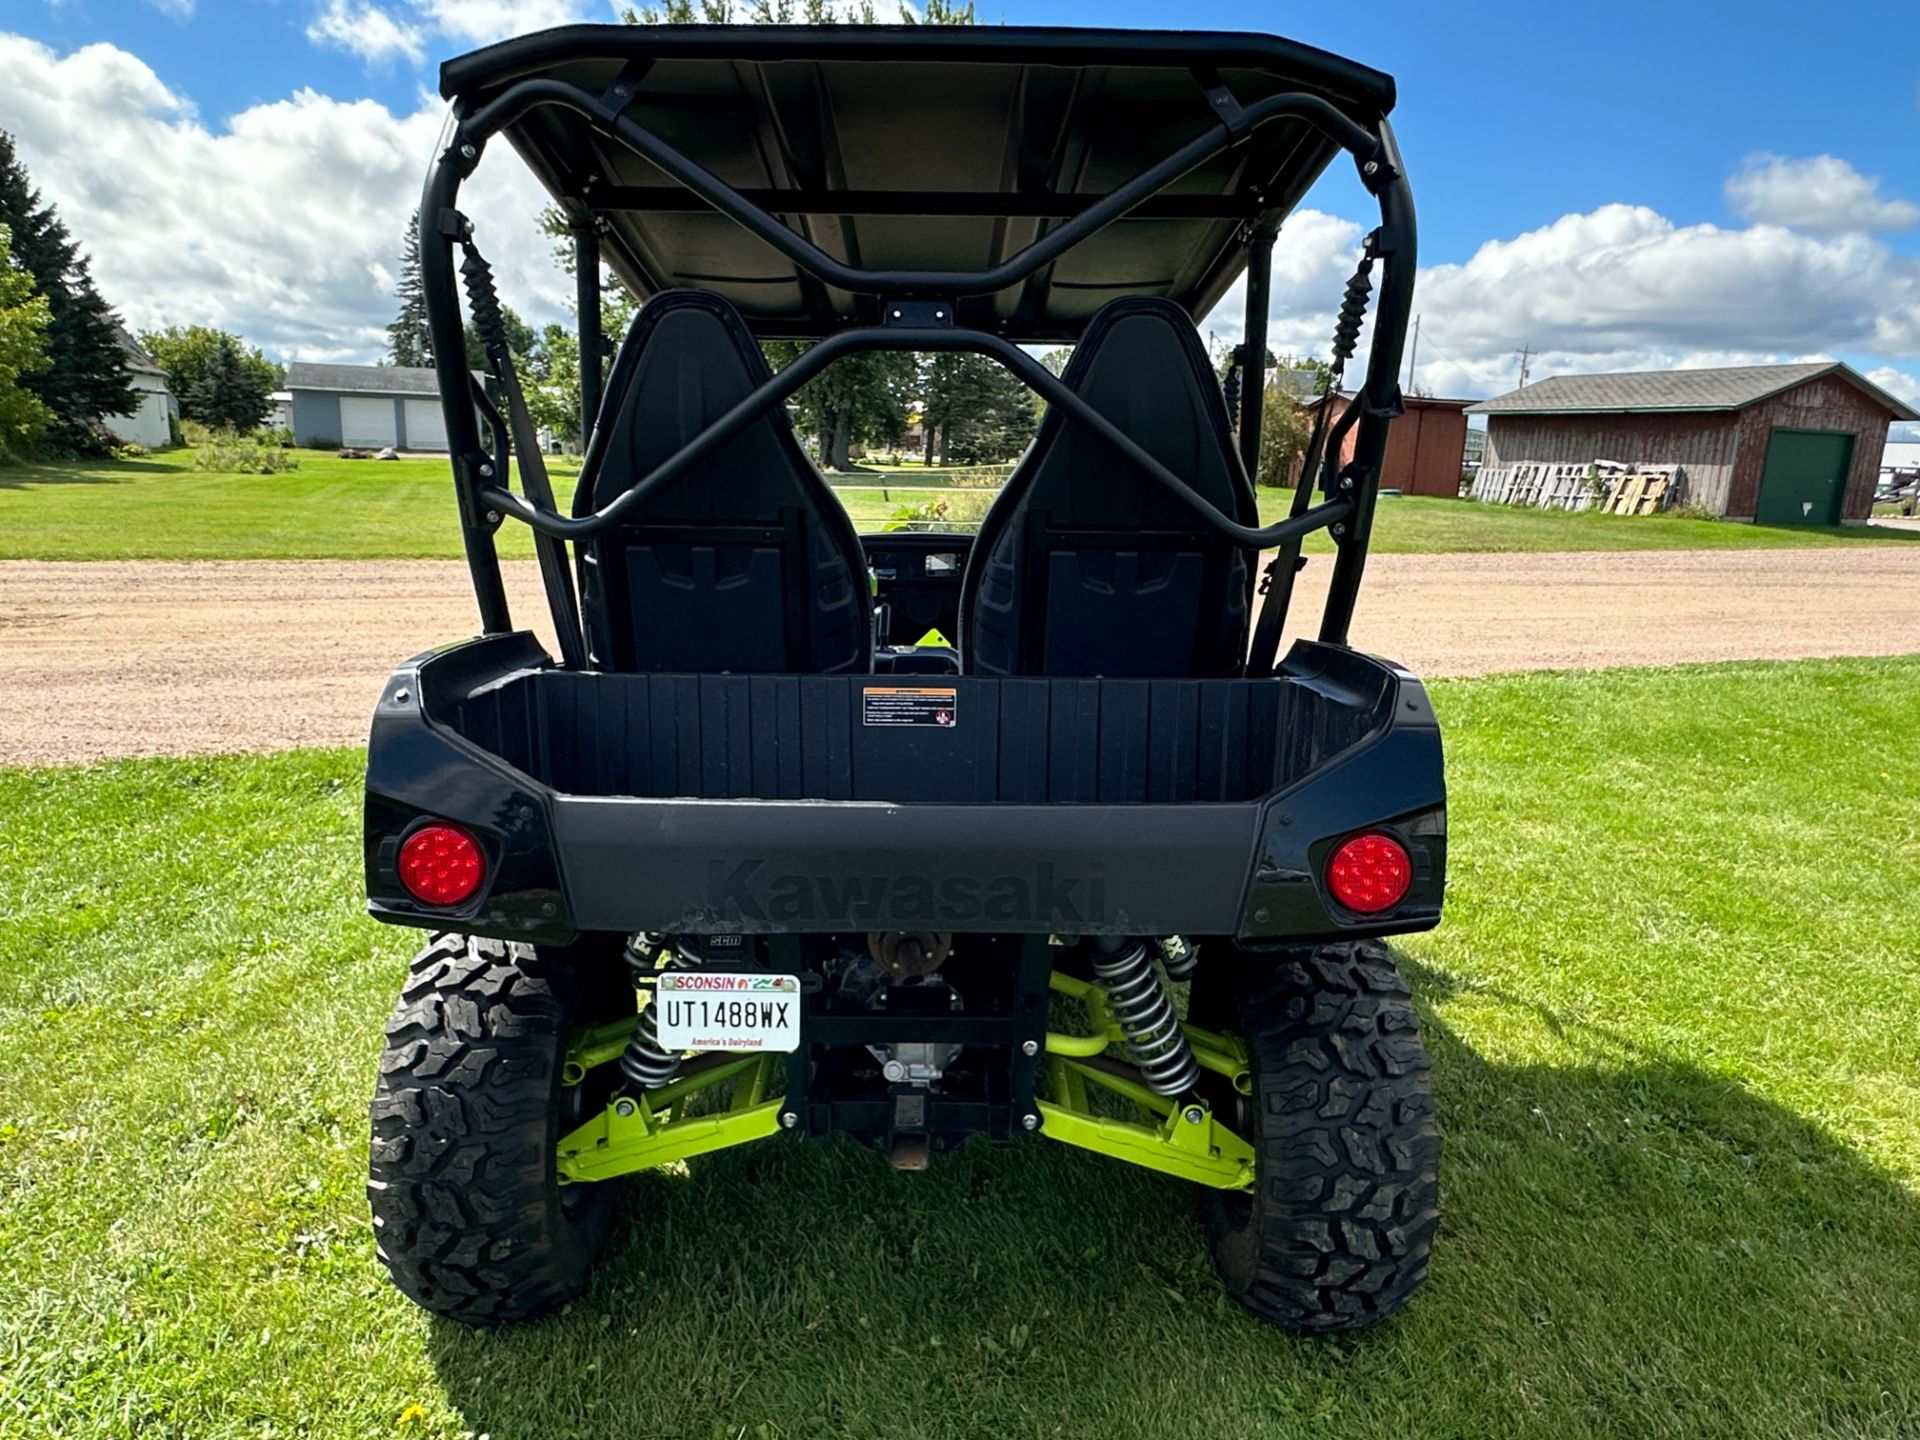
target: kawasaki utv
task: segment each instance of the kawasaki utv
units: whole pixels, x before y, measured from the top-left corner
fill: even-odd
[[[491,374],[438,369],[462,529],[484,633],[407,661],[386,686],[371,728],[364,856],[372,914],[429,931],[391,1023],[372,1112],[371,1198],[381,1256],[409,1297],[463,1323],[531,1318],[578,1295],[610,1233],[620,1177],[737,1145],[848,1137],[913,1170],[960,1142],[1068,1144],[1193,1184],[1224,1286],[1260,1317],[1310,1332],[1362,1327],[1392,1313],[1423,1279],[1437,1222],[1438,1137],[1415,1008],[1382,938],[1439,922],[1446,839],[1440,735],[1420,683],[1345,643],[1366,554],[1415,271],[1414,218],[1380,72],[1264,35],[1010,28],[569,27],[492,46],[443,67],[454,119],[423,196],[422,259],[434,354],[466,355],[460,283]],[[860,534],[796,439],[785,403],[838,358],[869,350],[985,354],[1039,394],[1045,415],[975,534]],[[1291,209],[1342,150],[1379,209],[1331,339],[1336,385],[1377,296],[1359,399],[1311,437],[1290,514],[1262,526],[1249,473],[1260,452],[1273,246]],[[584,464],[569,510],[555,502],[489,270],[457,196],[487,143],[504,135],[571,224],[578,286]],[[507,520],[532,527],[558,654],[511,623],[493,537]],[[1336,544],[1319,636],[1277,653],[1305,535],[1325,528]],[[1245,342],[1218,376],[1193,324],[1244,277]],[[645,301],[602,382],[601,267]],[[777,375],[760,341],[809,342]],[[1072,346],[1058,377],[1025,347]]]

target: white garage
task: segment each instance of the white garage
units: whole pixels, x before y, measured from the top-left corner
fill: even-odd
[[[391,447],[403,451],[446,453],[448,441],[439,403],[437,378],[433,369],[416,367],[340,365],[296,362],[288,366],[287,385],[296,443],[302,446],[375,450]]]
[[[349,447],[377,449],[398,446],[398,435],[394,401],[388,397],[365,397],[341,396],[338,401],[340,421],[339,433],[342,444]]]
[[[443,413],[437,397],[430,400],[407,398],[404,403],[405,448],[412,450],[447,451],[448,445]]]

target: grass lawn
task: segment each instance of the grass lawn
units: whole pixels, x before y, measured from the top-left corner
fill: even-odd
[[[342,461],[330,452],[302,451],[297,472],[272,476],[201,474],[190,469],[191,451],[174,451],[143,460],[0,468],[0,559],[457,558],[461,553],[447,464],[442,459],[408,458],[392,462]],[[1380,553],[1726,548],[1920,542],[1920,535],[1891,530],[1778,528],[1666,517],[1629,518],[1528,510],[1418,497],[1381,501],[1373,546]],[[840,496],[859,527],[878,530],[898,509],[944,495],[950,472],[905,466],[881,475],[850,477]],[[499,533],[503,555],[532,556],[527,528],[511,521]],[[1270,523],[1283,515],[1290,492],[1262,491],[1262,517]],[[557,492],[570,498],[577,470],[570,461],[551,462]],[[1323,533],[1310,539],[1308,549],[1331,548]],[[926,488],[891,489],[894,477]]]
[[[367,1112],[382,1023],[413,939],[361,917],[357,867],[357,756],[343,751],[0,773],[0,1436],[194,1437],[945,1436],[1894,1436],[1920,1433],[1920,872],[1920,659],[1497,677],[1435,687],[1450,746],[1455,851],[1447,922],[1402,946],[1436,1059],[1447,1211],[1430,1283],[1398,1320],[1367,1336],[1304,1342],[1261,1327],[1219,1296],[1182,1186],[1038,1140],[1003,1150],[974,1144],[911,1176],[850,1145],[774,1140],[630,1183],[625,1227],[589,1296],[547,1323],[484,1335],[429,1321],[391,1290],[373,1258],[363,1195]]]

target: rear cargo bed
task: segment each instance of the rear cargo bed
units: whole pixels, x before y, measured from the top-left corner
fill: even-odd
[[[468,739],[558,792],[576,795],[1026,804],[1231,803],[1265,796],[1379,730],[1392,697],[1385,686],[1358,692],[1328,680],[1127,680],[930,677],[609,675],[548,670],[522,673],[458,701],[451,724]]]
[[[480,640],[420,658],[397,672],[376,716],[369,766],[366,844],[371,908],[383,918],[558,943],[581,931],[790,932],[926,927],[1023,933],[1228,934],[1250,939],[1425,929],[1438,916],[1446,824],[1438,733],[1419,682],[1391,666],[1339,647],[1299,644],[1278,677],[1252,680],[609,674],[554,670],[528,635]],[[411,901],[394,878],[393,851],[409,826],[432,815],[473,827],[490,853],[490,886],[461,916],[435,913]],[[1319,865],[1334,838],[1364,824],[1392,825],[1415,857],[1416,880],[1405,904],[1383,918],[1342,914],[1320,893]]]

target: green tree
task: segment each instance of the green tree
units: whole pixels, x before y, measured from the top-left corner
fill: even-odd
[[[419,213],[417,208],[410,219],[403,240],[400,274],[395,291],[399,306],[396,318],[387,326],[389,363],[398,366],[427,367],[432,365],[432,351],[421,271]]]
[[[1035,420],[1033,396],[1018,379],[993,360],[981,355],[944,353],[925,357],[919,379],[926,436],[925,463],[985,464],[1013,458],[1030,438]]]
[[[1303,454],[1312,429],[1312,414],[1301,405],[1284,379],[1278,375],[1267,382],[1261,424],[1260,445],[1255,478],[1258,485],[1285,486],[1290,483],[1292,467]]]
[[[248,347],[239,337],[219,329],[195,325],[142,333],[140,343],[168,375],[169,385],[180,404],[182,417],[219,429],[247,431],[258,427],[271,409],[270,394],[284,384],[284,370],[255,347]]]
[[[22,381],[50,412],[46,435],[57,448],[70,451],[101,448],[103,442],[99,428],[102,417],[129,413],[137,403],[118,334],[118,318],[95,289],[88,262],[50,204],[45,204],[18,158],[12,136],[0,130],[0,224],[10,229],[13,262],[31,278],[35,290],[47,300],[46,365]]]
[[[268,413],[271,378],[263,378],[257,369],[249,369],[245,356],[231,336],[221,335],[206,367],[184,394],[179,396],[183,417],[195,418],[217,429],[247,432],[257,427]]]
[[[843,472],[855,469],[850,453],[855,443],[895,444],[904,438],[915,389],[916,365],[912,354],[887,352],[866,352],[842,357],[798,392],[790,404],[796,421],[802,430],[815,436],[821,467]],[[805,342],[768,341],[761,346],[775,368],[783,368],[810,348]]]
[[[48,367],[46,333],[50,323],[50,307],[45,297],[35,293],[32,277],[12,259],[9,227],[0,223],[0,462],[30,452],[38,443],[52,417],[44,403],[23,381]]]
[[[525,321],[511,308],[503,304],[501,310],[508,351],[513,360],[516,374],[525,382],[526,376],[539,368],[538,352],[542,343],[542,334]],[[469,369],[482,376],[488,375],[488,366],[483,342],[476,328],[470,324],[466,330],[466,356]],[[433,362],[430,356],[426,362],[430,366]]]
[[[564,442],[585,443],[580,433],[580,353],[577,331],[571,326],[550,323],[542,330],[537,348],[530,354],[522,381],[532,419]],[[625,333],[638,306],[623,289],[614,286],[602,291],[601,314],[602,334],[616,341]]]

